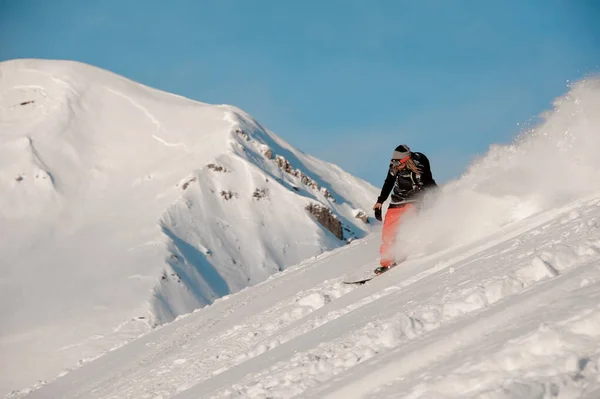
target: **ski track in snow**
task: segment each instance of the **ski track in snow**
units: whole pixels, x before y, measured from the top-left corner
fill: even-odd
[[[105,88],[107,91],[124,99],[127,101],[140,111],[155,125],[156,129],[156,133],[152,134],[153,138],[162,144],[168,147],[183,147],[183,150],[189,153],[191,152],[185,143],[170,143],[156,134],[163,131],[163,127],[150,111],[129,96],[119,91],[109,88]]]
[[[221,300],[139,339],[123,348],[136,356],[132,363],[107,373],[111,361],[109,357],[90,363],[79,391],[65,390],[74,372],[34,393],[30,397],[143,398],[251,397],[255,398],[318,397],[397,397],[399,392],[408,397],[479,397],[484,392],[494,398],[515,397],[515,392],[549,392],[586,389],[598,375],[598,353],[573,350],[562,354],[563,374],[548,377],[546,381],[513,379],[515,375],[527,375],[527,364],[539,364],[540,357],[550,365],[556,356],[536,353],[531,341],[551,342],[553,333],[568,334],[598,339],[596,331],[600,331],[600,308],[577,311],[575,304],[565,301],[550,309],[573,309],[564,320],[547,327],[543,320],[546,302],[551,304],[557,290],[568,294],[582,289],[594,295],[600,283],[600,237],[598,200],[577,202],[560,210],[548,212],[497,235],[494,239],[438,256],[410,261],[363,286],[342,285],[343,270],[329,270],[331,278],[314,287],[310,286],[310,273],[321,275],[334,253],[323,254],[317,262],[298,265],[263,283]],[[461,367],[436,372],[431,371],[441,359],[459,355]],[[378,236],[352,244],[356,253],[377,245]],[[487,336],[506,333],[511,340],[494,339],[506,345],[487,344]],[[295,295],[276,295],[291,286],[299,287]],[[536,362],[526,360],[531,349]],[[490,351],[489,355],[480,356],[481,351]]]
[[[377,305],[393,311],[380,313],[377,320],[330,341],[325,341],[312,350],[293,354],[288,360],[246,377],[239,383],[212,396],[219,398],[244,397],[290,397],[302,394],[305,390],[349,369],[360,363],[396,348],[409,348],[410,341],[459,319],[463,319],[485,308],[500,309],[498,319],[489,325],[500,328],[509,316],[521,312],[526,315],[538,310],[540,297],[551,300],[554,289],[540,288],[541,294],[536,291],[538,282],[552,277],[556,277],[581,264],[593,260],[597,261],[600,250],[600,239],[594,242],[578,242],[578,232],[587,232],[589,227],[594,228],[594,219],[585,223],[577,210],[571,210],[565,217],[534,229],[519,238],[500,243],[469,262],[460,264],[449,272],[431,277],[439,281],[427,281],[428,287],[463,286],[458,292],[432,292],[425,302],[417,303],[401,290],[388,289],[391,298],[383,298],[384,304],[376,303],[365,314],[377,312]],[[433,342],[433,348],[425,352],[418,350],[412,352],[405,368],[418,367],[434,361],[445,351],[452,353],[462,345],[449,345],[443,340]],[[495,269],[515,256],[523,239],[532,240],[537,240],[536,251],[531,252],[520,262],[514,263],[517,267],[498,276]],[[520,299],[511,307],[493,305],[524,292],[532,297],[530,306],[523,306]],[[335,393],[332,397],[361,397],[362,393],[353,383],[348,388]],[[541,241],[543,229],[558,229],[562,230],[560,239],[547,242]],[[367,372],[363,386],[379,385],[386,382],[377,380],[381,374],[379,370],[372,375]],[[489,320],[485,318],[467,331],[478,335],[492,328],[484,325]],[[485,266],[488,276],[479,274],[478,279],[469,278],[474,264]],[[570,279],[576,288],[586,277],[575,273]],[[600,278],[600,271],[596,266],[589,269],[590,278]],[[482,260],[493,255],[498,260],[492,265],[485,265]],[[382,396],[394,397],[400,391],[392,389]],[[398,373],[398,366],[394,364],[390,367],[390,374],[394,376]],[[192,397],[200,392],[192,390],[189,395],[184,392],[181,397]],[[464,334],[462,343],[467,346],[470,334]],[[461,397],[466,390],[457,389],[457,397]],[[564,283],[559,278],[551,287]],[[407,291],[413,294],[418,285],[414,285],[412,291]],[[357,378],[351,375],[350,380]]]
[[[271,335],[356,288],[337,281],[325,281],[321,285],[301,290],[291,300],[286,292],[282,292],[282,299],[266,306],[259,299],[280,284],[289,284],[291,280],[306,272],[301,264],[281,272],[276,279],[272,279],[237,294],[238,301],[231,301],[229,297],[222,298],[203,310],[179,318],[182,325],[176,327],[173,323],[160,327],[155,331],[161,336],[168,336],[168,340],[152,339],[151,333],[132,343],[136,352],[143,346],[148,348],[149,354],[104,379],[97,379],[93,375],[89,389],[94,393],[92,397],[114,398],[129,397],[154,397],[158,394],[169,396],[189,386],[189,382],[207,378],[270,349],[278,343],[268,341]],[[46,391],[33,392],[33,397],[48,397]],[[326,262],[332,253],[326,253],[318,257]],[[181,350],[185,351],[185,360],[177,355]],[[365,244],[357,242],[350,246],[359,247]],[[310,280],[298,286],[311,286]],[[340,273],[332,271],[332,278]],[[245,314],[251,315],[245,320]],[[83,395],[88,398],[89,392]]]

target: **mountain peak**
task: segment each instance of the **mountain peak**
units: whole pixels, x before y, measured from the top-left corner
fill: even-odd
[[[230,105],[210,105],[156,90],[98,68],[75,62],[39,60],[15,60],[0,63],[0,222],[7,233],[0,244],[0,256],[8,262],[3,266],[8,288],[2,291],[1,301],[20,297],[17,314],[5,315],[7,335],[30,331],[42,323],[48,326],[42,337],[32,333],[31,340],[44,339],[46,352],[35,352],[26,341],[2,351],[14,359],[16,370],[20,359],[51,356],[52,351],[68,343],[61,331],[73,331],[69,343],[97,334],[109,336],[118,324],[120,332],[135,331],[140,323],[150,326],[163,323],[223,296],[257,283],[276,272],[366,235],[371,227],[357,216],[377,197],[374,187],[333,165],[304,154],[267,129],[245,112]],[[54,364],[56,368],[66,367],[82,357],[74,348]],[[93,332],[85,327],[90,319],[103,320]]]

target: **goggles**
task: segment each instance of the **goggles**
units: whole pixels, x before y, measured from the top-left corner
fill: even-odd
[[[401,165],[405,163],[410,159],[410,155],[402,159],[393,159],[389,162],[393,165],[396,166]]]

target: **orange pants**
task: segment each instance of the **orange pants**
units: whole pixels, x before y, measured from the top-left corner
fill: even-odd
[[[414,209],[414,205],[410,204],[407,204],[403,206],[395,208],[388,208],[384,221],[384,224],[382,232],[382,244],[380,248],[380,253],[381,257],[380,261],[380,265],[386,267],[390,266],[397,261],[395,258],[396,247],[395,249],[396,238],[401,218],[408,210]]]

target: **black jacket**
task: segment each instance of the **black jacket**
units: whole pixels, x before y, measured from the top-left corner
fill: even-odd
[[[433,178],[428,158],[424,154],[417,152],[411,152],[412,159],[421,173],[418,174],[413,172],[409,169],[405,168],[394,174],[393,164],[391,164],[380,194],[377,200],[378,203],[384,203],[392,191],[390,207],[394,207],[403,204],[413,202],[417,202],[419,197],[427,190],[438,186]]]

